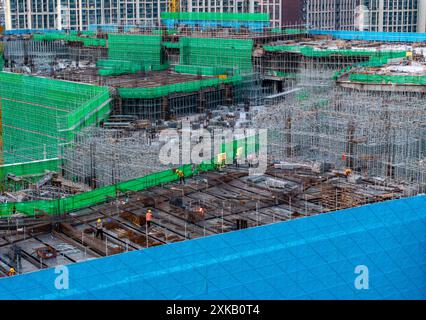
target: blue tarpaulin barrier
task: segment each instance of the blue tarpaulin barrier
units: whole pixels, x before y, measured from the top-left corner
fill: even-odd
[[[42,33],[52,33],[65,32],[64,30],[48,29],[13,29],[11,30],[5,30],[4,33],[6,35],[16,35],[23,34]]]
[[[316,35],[329,35],[335,38],[347,40],[355,40],[378,41],[401,42],[426,42],[426,33],[400,32],[378,32],[356,31],[325,30],[309,30],[309,34]]]
[[[69,265],[69,289],[57,289],[54,284],[58,276],[52,268],[28,274],[0,279],[0,298],[5,299],[426,299],[426,196],[418,196],[369,205],[243,230],[125,253]],[[356,283],[360,266],[364,276],[363,290]]]

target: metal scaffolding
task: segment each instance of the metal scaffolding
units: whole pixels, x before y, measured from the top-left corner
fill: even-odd
[[[107,130],[97,127],[91,127],[77,134],[73,142],[63,146],[62,159],[62,173],[66,179],[71,181],[85,184],[95,188],[120,182],[143,176],[151,173],[163,170],[168,167],[160,163],[159,158],[159,151],[162,145],[156,135],[145,130],[141,131],[127,131],[111,129]]]

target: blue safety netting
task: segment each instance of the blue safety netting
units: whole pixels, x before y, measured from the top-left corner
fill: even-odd
[[[426,41],[426,33],[402,32],[379,32],[357,31],[333,30],[309,30],[309,34],[316,35],[328,35],[338,39],[351,40],[379,41],[396,42],[422,42]]]
[[[5,30],[4,33],[6,35],[15,35],[24,34],[43,33],[56,33],[65,32],[64,30],[50,29],[11,29],[9,30]]]
[[[417,196],[313,216],[275,224],[135,251],[75,264],[69,266],[69,289],[63,290],[54,289],[55,279],[58,275],[51,269],[0,280],[0,298],[7,299],[426,299],[426,196]],[[367,266],[369,275],[369,288],[361,290],[355,288],[356,266]]]

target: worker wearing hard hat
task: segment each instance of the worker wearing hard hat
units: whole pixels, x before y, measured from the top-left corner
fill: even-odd
[[[150,228],[151,223],[152,219],[152,213],[151,209],[148,209],[145,216],[147,227],[148,228]]]
[[[203,207],[199,207],[197,210],[197,214],[200,218],[204,219],[205,215],[205,211]]]
[[[103,224],[101,219],[99,219],[101,218],[97,219],[96,226],[96,237],[97,239],[99,235],[102,241],[103,239]]]
[[[16,272],[14,268],[12,267],[11,267],[8,273],[8,276],[12,276],[16,275]]]
[[[179,181],[181,184],[185,184],[185,179],[184,172],[182,170],[176,169],[175,171],[179,178]]]
[[[348,168],[349,169],[345,169],[344,173],[347,178],[352,172],[352,170]]]

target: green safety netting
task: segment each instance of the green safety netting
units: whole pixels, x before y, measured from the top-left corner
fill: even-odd
[[[221,66],[221,67],[237,69],[243,73],[252,71],[252,56],[253,40],[230,39],[214,38],[198,38],[182,37],[180,40],[180,64],[183,65],[208,66],[213,67]]]
[[[90,33],[86,33],[87,37],[79,36],[75,33],[48,33],[44,34],[34,34],[33,36],[33,40],[38,41],[53,41],[58,40],[71,41],[82,42],[84,46],[98,46],[105,47],[106,45],[106,41],[107,40],[98,38],[91,37],[89,37],[95,35]]]
[[[105,76],[112,75],[129,74],[133,74],[139,71],[142,71],[143,67],[140,63],[136,63],[131,61],[117,60],[109,60],[99,59],[96,64],[98,71],[99,75]]]
[[[388,52],[382,52],[383,54],[381,55],[379,54],[371,56],[370,57],[368,61],[360,62],[348,67],[342,69],[338,71],[333,75],[333,79],[336,80],[341,76],[351,71],[353,68],[358,67],[381,67],[388,63],[389,59],[401,58],[405,57],[407,53],[404,51],[392,51]]]
[[[12,212],[14,205],[18,212],[28,215],[35,215],[40,212],[51,214],[58,214],[75,210],[107,201],[109,199],[116,196],[118,191],[122,192],[137,191],[177,180],[179,176],[171,169],[151,174],[143,177],[100,188],[73,196],[54,200],[44,200],[24,202],[8,203],[4,203],[0,204],[0,216],[9,216]],[[221,152],[226,153],[228,159],[233,159],[236,155],[238,148],[242,148],[242,154],[246,156],[250,153],[259,151],[259,144],[257,136],[252,136],[245,139],[235,140],[221,146]],[[218,161],[216,157],[209,161],[205,161],[199,165],[195,166],[191,164],[184,165],[179,167],[184,173],[188,177],[204,171],[216,170]]]
[[[406,56],[406,51],[393,51],[369,50],[347,49],[320,49],[309,46],[286,45],[282,45],[274,46],[267,45],[263,47],[265,51],[278,52],[296,52],[308,57],[328,57],[333,55],[354,56],[364,56],[372,58],[388,59],[401,58]]]
[[[180,73],[193,74],[198,74],[202,75],[211,76],[224,75],[229,73],[229,69],[222,67],[199,66],[185,65],[176,65],[175,67],[175,71]]]
[[[4,165],[0,166],[0,179],[3,180],[7,174],[12,174],[18,176],[25,176],[38,175],[43,174],[46,170],[53,171],[57,171],[59,166],[59,161],[56,157],[55,159],[50,159],[30,162],[24,163],[19,163]]]
[[[167,68],[167,64],[162,63],[161,48],[161,36],[155,35],[139,35],[117,34],[108,34],[108,60],[100,60],[97,64],[99,74],[105,76],[125,74],[132,74],[139,71],[150,70],[163,70]]]
[[[161,56],[161,36],[155,35],[139,35],[117,34],[108,34],[108,58],[112,60],[118,60],[131,61],[136,63],[145,64],[160,65],[162,61]]]
[[[110,111],[108,88],[71,82],[11,73],[0,72],[0,101],[2,109],[3,149],[4,164],[8,164],[55,158],[58,156],[58,144],[68,142],[74,137],[74,133],[82,127],[94,124],[103,119]]]
[[[3,47],[3,44],[4,43],[0,42],[0,71],[2,71],[4,66],[3,49],[4,51]]]
[[[367,57],[369,59],[363,62],[357,63],[352,66],[344,68],[338,71],[333,75],[333,79],[336,80],[344,74],[349,72],[352,68],[357,66],[368,67],[379,67],[385,65],[391,59],[403,58],[407,55],[406,51],[397,50],[393,51],[377,50],[340,49],[320,49],[309,46],[285,45],[281,45],[277,46],[265,46],[263,47],[265,51],[274,52],[289,52],[298,53],[306,57],[317,58],[335,56]]]
[[[194,92],[206,87],[212,87],[217,86],[223,83],[228,84],[234,84],[238,83],[242,81],[242,77],[238,75],[224,79],[214,78],[193,81],[181,83],[171,84],[157,87],[149,88],[119,88],[118,91],[122,98],[138,98],[149,99],[156,98],[168,95],[172,93],[183,92]]]
[[[302,46],[294,45],[278,45],[274,46],[270,45],[264,45],[263,48],[265,51],[274,52],[295,52],[300,53]]]
[[[179,42],[163,42],[162,45],[163,47],[168,48],[175,48],[179,49],[180,47],[180,46]]]
[[[68,32],[70,33],[68,34],[75,35],[82,35],[94,37],[96,36],[96,31],[92,31],[86,30],[80,31],[72,30]]]
[[[426,85],[426,76],[415,76],[395,75],[391,75],[369,74],[352,73],[348,76],[350,81],[359,82],[384,84],[407,84],[422,85]]]
[[[307,33],[307,31],[303,29],[285,28],[286,29],[274,28],[270,30],[272,31],[270,32],[274,33],[289,34],[298,34]]]
[[[161,12],[161,19],[188,20],[199,20],[222,21],[241,21],[264,22],[269,22],[269,13],[227,13],[205,12]]]

